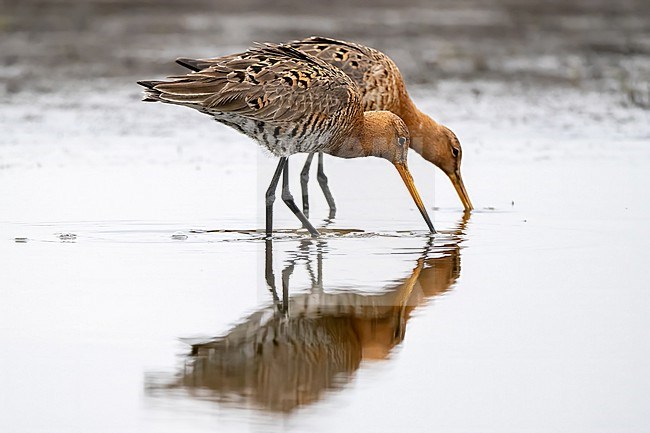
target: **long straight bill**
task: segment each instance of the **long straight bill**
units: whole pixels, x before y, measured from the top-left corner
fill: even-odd
[[[395,166],[398,171],[417,206],[421,214],[425,220],[431,233],[437,233],[430,219],[420,196],[416,188],[412,177],[406,165],[407,164],[395,164]]]
[[[459,170],[453,174],[449,176],[452,183],[463,205],[466,212],[473,210],[473,206],[471,202]]]

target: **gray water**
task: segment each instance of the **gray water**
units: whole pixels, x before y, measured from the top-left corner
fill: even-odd
[[[342,32],[341,5],[317,18],[299,10],[298,17],[281,18],[283,11],[259,13],[201,14],[201,1],[180,9],[170,3],[152,12],[147,4],[99,3],[65,10],[66,2],[30,15],[30,2],[10,8],[5,20],[0,115],[0,430],[13,432],[392,431],[499,432],[647,432],[650,404],[648,260],[650,155],[645,69],[648,63],[643,7],[624,1],[608,21],[605,6],[578,3],[574,10],[535,8],[524,2],[494,2],[479,12],[450,4],[414,5],[401,13],[384,6],[348,18],[362,26],[357,35]],[[431,238],[396,171],[383,160],[324,161],[339,211],[332,221],[316,182],[311,183],[311,221],[325,233],[318,241],[308,237],[281,202],[276,207],[277,234],[271,244],[255,231],[264,227],[263,194],[276,164],[250,140],[187,109],[139,103],[140,91],[133,81],[176,72],[170,61],[177,55],[212,54],[238,49],[255,39],[280,40],[329,30],[336,36],[375,40],[401,64],[419,107],[455,130],[464,146],[463,173],[476,210],[465,216],[450,182],[412,151],[408,164],[439,233]],[[601,34],[619,35],[630,51],[591,54]],[[125,38],[100,57],[94,48],[112,40],[105,35]],[[373,30],[372,22],[392,23],[392,39]],[[428,62],[408,56],[432,41]],[[561,80],[568,64],[575,65],[576,82]],[[297,175],[305,156],[291,157],[291,172]],[[488,65],[468,61],[483,49]],[[32,68],[39,56],[52,74]],[[541,42],[531,35],[554,33],[565,31]],[[294,195],[300,197],[298,179],[292,178]],[[444,16],[446,25],[427,25]]]

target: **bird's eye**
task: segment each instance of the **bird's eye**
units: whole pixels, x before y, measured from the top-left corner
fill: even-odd
[[[398,143],[400,146],[404,146],[405,145],[407,140],[406,137],[399,137],[398,139]]]
[[[452,153],[455,158],[458,157],[459,153],[459,149],[454,147],[453,149],[452,147]]]

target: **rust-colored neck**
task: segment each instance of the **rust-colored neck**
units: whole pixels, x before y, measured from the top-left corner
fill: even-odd
[[[395,133],[395,129],[386,125],[390,120],[380,112],[365,112],[359,119],[351,124],[346,133],[342,134],[341,140],[327,152],[332,155],[343,158],[353,158],[373,156],[385,158],[393,161],[396,150],[394,149]]]
[[[347,130],[340,135],[340,139],[328,149],[325,151],[334,156],[345,158],[354,158],[370,156],[369,140],[363,116],[356,121],[351,123]]]
[[[443,126],[434,121],[431,117],[420,111],[415,105],[408,94],[405,92],[401,96],[399,117],[401,117],[409,129],[411,137],[411,148],[421,155],[427,160],[437,166],[441,165],[444,146],[444,137]]]

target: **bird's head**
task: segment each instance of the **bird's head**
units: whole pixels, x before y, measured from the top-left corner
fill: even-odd
[[[410,135],[407,127],[400,117],[388,111],[368,111],[364,113],[364,131],[361,144],[367,156],[373,156],[386,159],[395,165],[406,165],[409,146],[410,146]]]
[[[427,119],[419,130],[419,134],[412,139],[416,142],[416,150],[421,150],[420,152],[425,159],[437,166],[448,176],[454,187],[466,211],[471,211],[473,207],[463,181],[461,173],[462,149],[461,145],[456,135],[450,129],[431,120],[427,115]]]
[[[367,156],[373,156],[385,159],[392,163],[398,171],[431,232],[436,233],[430,220],[407,166],[407,158],[410,141],[410,135],[407,126],[399,116],[387,111],[369,111],[364,113],[364,131],[361,137],[361,146]]]

